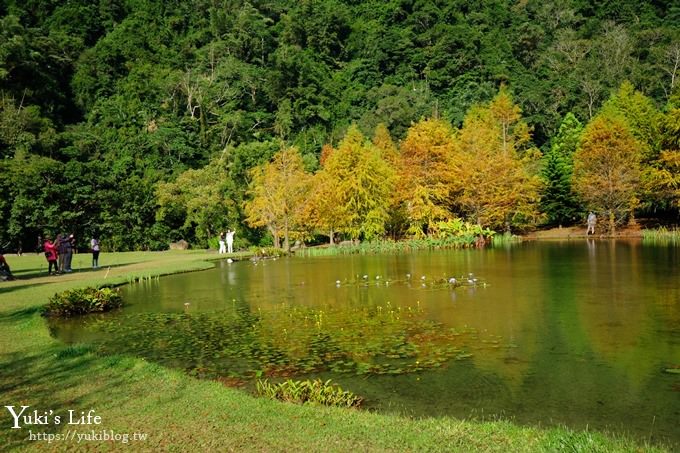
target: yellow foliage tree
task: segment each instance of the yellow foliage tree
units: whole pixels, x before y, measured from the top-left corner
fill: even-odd
[[[488,110],[490,115],[491,122],[499,128],[500,134],[500,142],[503,153],[507,153],[512,144],[517,141],[512,130],[516,124],[521,124],[521,110],[519,106],[515,105],[505,86],[501,86],[499,92],[489,106]]]
[[[301,223],[308,229],[316,230],[329,237],[329,242],[332,246],[334,243],[333,239],[336,233],[340,224],[340,218],[337,214],[340,201],[338,192],[335,189],[335,184],[329,174],[323,168],[312,177],[311,184],[310,197],[302,214],[302,219]],[[324,145],[327,157],[334,151],[330,145]]]
[[[661,127],[663,133],[661,144],[663,149],[659,155],[658,159],[644,169],[643,174],[643,184],[646,198],[654,200],[656,206],[680,209],[680,108],[670,107],[668,111],[662,116]]]
[[[667,203],[667,205],[676,209],[680,208],[680,150],[665,150],[660,153],[659,157],[654,166],[647,167],[643,176],[644,185],[647,193],[652,193],[657,200],[661,203]]]
[[[311,175],[305,172],[302,158],[297,148],[289,147],[282,150],[275,154],[271,162],[254,168],[251,173],[252,178],[248,193],[251,198],[245,205],[246,221],[252,226],[266,226],[273,235],[275,246],[279,248],[279,237],[283,231],[285,249],[290,250],[290,232],[300,226],[300,222],[310,190]]]
[[[401,160],[398,147],[394,142],[387,127],[383,123],[379,123],[376,127],[372,142],[380,151],[383,158],[395,172],[399,167]],[[400,199],[398,191],[393,191],[391,198],[390,196],[389,217],[386,226],[386,231],[391,237],[395,238],[402,237],[408,228],[408,222],[406,218],[406,212]]]
[[[398,160],[398,150],[387,128],[384,123],[379,123],[376,127],[372,141],[372,142],[381,152],[383,159],[393,166],[395,166]]]
[[[452,161],[454,146],[454,131],[450,124],[440,119],[426,119],[415,124],[408,130],[407,135],[401,145],[400,161],[398,165],[398,175],[397,196],[406,211],[410,233],[416,236],[430,233],[434,224],[439,221],[446,221],[453,217],[449,209],[451,191],[453,178]]]
[[[580,145],[574,156],[574,188],[590,209],[600,213],[607,219],[609,231],[613,232],[616,226],[629,218],[638,202],[637,195],[640,185],[640,164],[642,156],[642,147],[630,132],[625,121],[610,113],[606,112],[594,118],[586,128]]]
[[[536,173],[535,164],[540,154],[536,149],[528,146],[531,137],[529,128],[521,119],[520,109],[514,103],[505,89],[501,88],[500,92],[488,105],[473,107],[466,116],[463,127],[457,137],[452,167],[455,192],[453,202],[470,221],[489,228],[498,229],[514,226],[522,227],[537,220],[540,184],[540,179]]]
[[[307,217],[313,220],[316,226],[328,232],[332,238],[334,231],[345,232],[355,239],[363,235],[367,240],[383,234],[386,221],[388,217],[389,200],[394,186],[394,172],[381,156],[381,151],[365,139],[356,126],[351,126],[336,150],[329,152],[322,169],[316,174],[310,212]]]

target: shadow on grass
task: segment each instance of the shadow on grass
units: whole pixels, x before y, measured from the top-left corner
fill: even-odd
[[[30,406],[24,414],[32,414],[35,409],[40,414],[53,411],[48,425],[26,425],[21,429],[9,429],[14,422],[8,410],[3,407],[0,413],[0,437],[5,437],[0,445],[0,451],[7,451],[31,445],[37,448],[47,447],[47,443],[28,439],[29,431],[49,433],[64,433],[69,429],[80,428],[68,424],[69,409],[78,416],[82,411],[86,412],[93,408],[105,423],[107,412],[117,407],[121,402],[129,398],[130,373],[125,372],[135,367],[135,362],[126,356],[99,356],[90,345],[55,345],[44,349],[38,354],[25,355],[20,353],[0,354],[0,395],[2,395],[2,406],[13,406],[18,414],[22,406]],[[61,424],[53,423],[56,415],[61,416]],[[107,429],[104,424],[95,428]]]
[[[127,263],[119,263],[106,266],[102,266],[97,269],[89,268],[78,268],[69,273],[67,273],[52,275],[53,281],[56,283],[61,276],[72,275],[77,275],[82,273],[89,274],[96,272],[106,272],[107,269],[112,268],[117,268],[133,264],[139,264],[135,262],[131,262]],[[39,269],[31,269],[19,271],[13,273],[15,278],[12,282],[31,280],[38,278],[43,278],[50,277],[47,273],[47,267]],[[18,286],[10,284],[5,288],[0,284],[0,292],[4,289],[11,290]]]
[[[3,285],[5,284],[0,284],[0,294],[4,293],[8,293],[12,291],[23,289],[30,287],[34,287],[46,285],[50,284],[52,282],[42,282],[40,283],[29,283],[17,285],[7,286]],[[0,310],[2,307],[0,304]]]
[[[14,311],[7,314],[0,314],[0,324],[12,324],[17,323],[28,320],[30,318],[40,312],[41,308],[37,306]]]

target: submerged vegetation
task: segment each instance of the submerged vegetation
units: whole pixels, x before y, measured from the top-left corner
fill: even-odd
[[[477,334],[473,331],[448,328],[429,320],[419,304],[412,306],[394,306],[389,304],[373,307],[329,307],[318,309],[281,304],[271,310],[252,311],[246,306],[234,302],[234,309],[207,313],[135,313],[85,320],[89,332],[97,335],[100,350],[107,353],[129,352],[167,365],[180,367],[197,376],[211,378],[222,376],[249,378],[260,376],[290,376],[325,371],[362,375],[411,373],[443,366],[451,359],[464,359],[470,356],[464,349],[464,342]]]

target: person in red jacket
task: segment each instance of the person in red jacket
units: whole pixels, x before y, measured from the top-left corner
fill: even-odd
[[[52,275],[52,267],[54,267],[54,273],[56,274],[58,270],[57,261],[58,257],[57,248],[56,244],[54,244],[49,236],[45,236],[44,251],[46,258],[48,262],[48,275]]]

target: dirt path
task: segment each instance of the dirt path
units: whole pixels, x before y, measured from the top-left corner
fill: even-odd
[[[529,233],[523,236],[523,239],[528,240],[557,239],[584,239],[588,237],[595,238],[642,238],[642,230],[639,226],[622,228],[616,231],[614,235],[607,234],[602,231],[597,231],[596,235],[586,236],[586,226],[573,226],[571,227],[555,228],[537,231]]]

